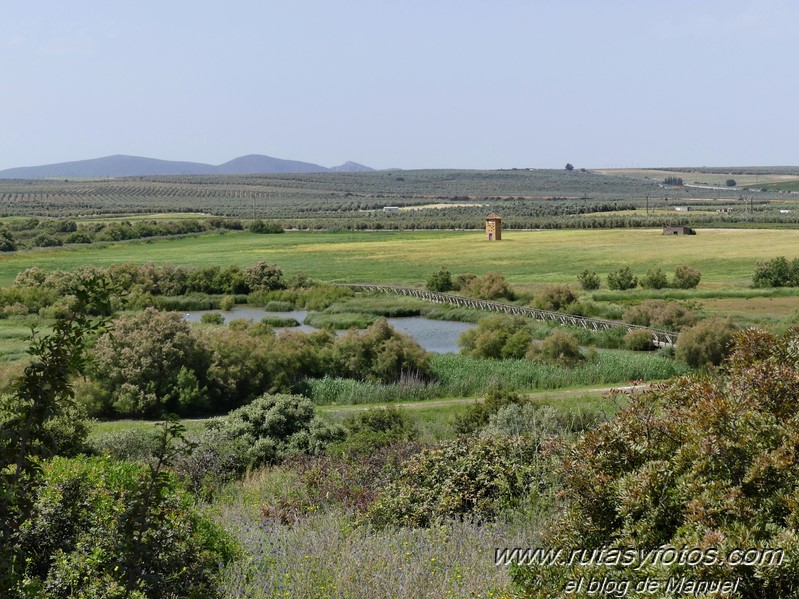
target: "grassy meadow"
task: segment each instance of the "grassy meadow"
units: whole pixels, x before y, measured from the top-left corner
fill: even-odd
[[[72,248],[40,249],[0,257],[0,285],[10,285],[18,272],[34,265],[46,270],[60,269],[71,270],[84,265],[106,266],[127,262],[201,266],[237,264],[246,267],[260,260],[279,265],[288,274],[304,272],[314,278],[329,282],[372,282],[420,285],[432,270],[444,265],[454,273],[496,271],[505,275],[512,284],[532,288],[547,283],[576,283],[576,275],[584,269],[596,270],[602,277],[609,271],[628,265],[639,275],[656,266],[670,272],[679,264],[691,264],[703,273],[700,289],[748,285],[757,262],[783,255],[791,258],[799,254],[799,230],[751,229],[699,229],[697,236],[663,236],[659,229],[617,229],[609,230],[506,231],[501,242],[486,242],[481,231],[355,232],[288,232],[282,235],[260,235],[242,232]]]

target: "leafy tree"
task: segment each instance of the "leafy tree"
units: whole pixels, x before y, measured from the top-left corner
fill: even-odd
[[[736,185],[736,180],[734,179],[727,179],[726,182],[726,186],[731,187],[737,186]]]
[[[638,280],[633,274],[629,267],[623,267],[608,274],[607,279],[608,287],[613,290],[625,290],[634,288],[638,285]]]
[[[450,271],[445,268],[441,268],[440,270],[431,274],[426,281],[426,286],[428,290],[440,292],[445,292],[453,289],[453,284]]]
[[[99,337],[92,352],[94,377],[110,392],[113,412],[124,415],[159,417],[164,411],[173,412],[182,411],[178,399],[180,395],[178,376],[183,368],[193,371],[202,380],[209,364],[209,355],[192,332],[190,325],[176,312],[160,312],[152,307],[140,313],[118,318],[106,333]]]
[[[582,289],[587,291],[599,289],[600,285],[600,279],[596,272],[587,269],[579,273],[577,277]]]
[[[568,171],[572,171],[574,170],[574,166],[570,163],[567,163],[565,167],[565,170]]]

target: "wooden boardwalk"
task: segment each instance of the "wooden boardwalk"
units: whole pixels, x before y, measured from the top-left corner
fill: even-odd
[[[466,297],[453,294],[429,291],[421,289],[390,285],[368,284],[340,284],[339,286],[346,287],[357,291],[391,293],[427,300],[433,302],[450,304],[455,306],[527,317],[542,321],[553,322],[557,324],[584,328],[589,330],[598,331],[616,328],[622,328],[629,331],[638,330],[644,330],[650,332],[653,338],[653,343],[659,346],[671,346],[675,344],[678,334],[674,332],[617,321],[585,317],[557,312],[532,308],[488,300],[484,300]]]

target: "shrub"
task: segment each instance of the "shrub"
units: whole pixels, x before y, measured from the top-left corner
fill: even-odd
[[[608,287],[613,290],[625,290],[635,288],[638,283],[637,278],[634,276],[629,267],[623,267],[608,274],[607,279]]]
[[[736,185],[736,180],[731,178],[726,180],[726,186],[731,187],[735,187]]]
[[[262,261],[260,261],[244,270],[244,276],[247,286],[251,291],[272,290],[285,288],[282,271],[278,266],[268,264]]]
[[[709,318],[692,327],[686,328],[680,332],[676,345],[676,357],[692,367],[696,368],[720,364],[731,348],[731,343],[737,327],[731,319]]]
[[[566,366],[572,366],[584,360],[585,356],[581,353],[577,337],[572,333],[556,330],[541,342],[532,344],[525,357],[530,360],[537,361]]]
[[[250,223],[248,230],[253,233],[264,234],[284,233],[284,230],[280,224],[276,222],[265,222],[259,219],[256,219]]]
[[[510,405],[522,403],[525,399],[516,392],[507,390],[500,385],[490,388],[483,401],[476,402],[469,405],[464,413],[455,417],[453,424],[453,430],[458,434],[471,434],[478,431],[489,423],[491,417],[501,409]]]
[[[537,309],[560,311],[576,301],[576,296],[568,286],[564,285],[549,285],[535,298],[534,305]]]
[[[473,357],[486,358],[522,358],[527,352],[533,339],[529,324],[524,318],[499,315],[481,319],[477,327],[464,332],[459,339],[462,353]]]
[[[155,487],[151,486],[149,470],[143,466],[101,458],[56,458],[42,465],[43,481],[37,493],[31,519],[21,532],[20,542],[29,558],[26,564],[26,587],[49,597],[115,597],[218,596],[216,584],[219,568],[236,557],[236,547],[221,529],[194,508],[194,501],[172,475],[162,472]]]
[[[201,322],[205,324],[220,325],[224,324],[225,322],[224,316],[218,312],[210,312],[201,315]]]
[[[649,269],[644,277],[643,276],[640,282],[642,288],[661,289],[668,286],[668,280],[666,274],[659,268],[655,269]]]
[[[484,438],[494,438],[514,436],[525,436],[539,444],[547,436],[560,435],[563,429],[558,415],[558,411],[550,406],[541,406],[528,402],[510,404],[502,407],[490,416],[488,423],[480,431],[480,436]]]
[[[656,348],[653,342],[653,335],[648,331],[640,329],[634,329],[627,333],[624,338],[624,344],[627,349],[638,351],[648,351],[656,349]]]
[[[70,244],[88,244],[92,243],[92,238],[84,231],[77,231],[72,233],[65,238],[65,243]]]
[[[492,300],[503,298],[511,300],[514,298],[514,294],[510,286],[506,280],[501,274],[494,272],[489,272],[481,277],[477,277],[470,281],[464,288],[463,284],[460,289],[468,295],[481,299]]]
[[[367,512],[368,519],[374,526],[427,526],[443,519],[457,517],[487,520],[494,518],[499,511],[528,491],[534,479],[536,446],[520,437],[503,437],[495,439],[463,437],[444,443],[440,448],[424,450],[407,461],[398,477],[384,488]]]
[[[690,576],[696,580],[739,580],[740,598],[796,597],[796,557],[799,552],[796,528],[799,523],[799,507],[790,499],[796,495],[799,463],[791,457],[799,440],[799,378],[796,370],[799,335],[795,329],[779,339],[756,329],[737,333],[733,351],[718,371],[678,378],[639,393],[630,394],[627,408],[575,441],[556,446],[556,474],[561,478],[564,510],[542,540],[544,547],[579,547],[588,553],[611,545],[646,551],[666,546],[674,549],[698,547],[715,549],[722,562],[691,565]],[[646,578],[664,580],[686,576],[684,560],[663,561],[659,564],[604,567],[517,567],[511,571],[520,596],[539,598],[556,596],[568,581],[591,576],[599,580],[606,575],[631,582],[631,588]],[[785,558],[769,565],[735,566],[722,561],[733,549],[742,547],[783,549]]]
[[[701,279],[701,273],[696,269],[687,265],[681,265],[676,267],[674,276],[672,280],[671,286],[680,289],[692,289],[697,287]]]
[[[450,271],[445,268],[441,268],[440,270],[433,273],[429,276],[426,282],[426,286],[428,290],[439,292],[445,292],[453,289],[453,283]]]
[[[220,309],[224,311],[230,311],[236,304],[236,300],[233,296],[227,295],[220,300]]]
[[[694,313],[679,302],[658,300],[645,300],[644,302],[629,308],[622,315],[624,322],[641,326],[650,326],[668,330],[677,331],[686,326],[693,326],[698,319]]]
[[[763,263],[758,263],[753,277],[753,287],[759,288],[766,287],[774,287],[799,286],[799,259],[794,259],[789,263],[785,257],[778,257]]]
[[[465,292],[469,286],[477,277],[474,273],[463,273],[455,276],[452,286],[453,290],[457,290]]]
[[[577,276],[579,282],[582,289],[587,291],[599,289],[600,285],[600,279],[596,272],[586,269]]]
[[[401,441],[410,441],[417,438],[418,432],[413,421],[404,411],[392,406],[382,408],[373,408],[359,413],[346,419],[343,424],[347,432],[347,438],[336,445],[334,451],[341,453],[367,454],[379,448]]]
[[[11,232],[6,229],[0,229],[0,252],[5,252],[14,251],[18,248]]]
[[[36,236],[33,240],[33,245],[39,247],[55,247],[62,246],[63,242],[59,239],[49,234],[43,233]]]
[[[335,341],[331,357],[335,375],[375,382],[395,382],[408,375],[423,380],[429,379],[431,371],[427,354],[415,340],[392,329],[385,318],[380,318],[364,332],[350,331]]]
[[[344,430],[339,426],[327,425],[316,416],[314,406],[309,399],[302,396],[290,395],[274,395],[264,394],[247,405],[231,412],[226,416],[210,419],[205,426],[211,431],[218,431],[222,439],[240,444],[246,448],[247,467],[253,467],[280,462],[291,454],[319,453],[329,442],[344,438]]]

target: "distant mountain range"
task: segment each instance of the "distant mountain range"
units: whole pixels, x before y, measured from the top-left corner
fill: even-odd
[[[235,174],[304,173],[331,172],[368,172],[375,169],[357,163],[348,161],[341,165],[329,168],[311,163],[274,158],[269,156],[253,154],[239,157],[220,165],[215,165],[193,162],[171,161],[142,157],[122,155],[116,155],[93,159],[35,166],[13,168],[0,171],[0,179],[82,178],[170,175]]]

